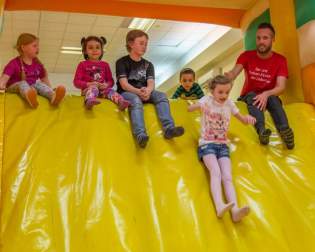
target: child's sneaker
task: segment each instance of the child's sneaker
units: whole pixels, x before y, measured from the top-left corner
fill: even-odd
[[[294,134],[291,128],[287,128],[287,129],[279,131],[281,137],[286,145],[289,150],[290,148],[290,150],[294,148],[295,144],[294,143]]]
[[[65,87],[63,86],[57,86],[51,99],[51,105],[56,106],[58,106],[60,102],[61,102],[65,95],[66,91]]]
[[[263,129],[265,130],[261,130],[259,133],[259,140],[262,145],[268,145],[269,141],[269,138],[271,134],[272,133],[270,129]]]
[[[90,110],[90,108],[91,110],[93,106],[96,105],[100,104],[100,100],[95,98],[89,98],[91,99],[87,99],[85,102],[85,104],[86,108]]]
[[[35,89],[33,88],[28,89],[25,93],[25,98],[26,100],[32,108],[37,108],[38,104],[37,97],[37,93]]]
[[[173,139],[171,138],[182,136],[184,133],[184,128],[180,126],[178,127],[174,127],[166,129],[164,133],[164,137],[167,139]]]
[[[149,137],[145,134],[140,134],[138,135],[137,135],[136,139],[138,144],[141,148],[145,148],[149,139]]]
[[[118,107],[120,111],[124,111],[125,109],[129,107],[130,103],[130,102],[124,99],[119,99],[118,102]]]

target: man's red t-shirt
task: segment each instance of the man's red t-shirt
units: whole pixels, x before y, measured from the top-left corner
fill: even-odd
[[[245,73],[245,82],[243,88],[241,92],[241,96],[245,95],[249,92],[254,92],[258,95],[264,91],[269,90],[274,88],[276,84],[276,80],[278,76],[282,76],[288,78],[288,71],[286,58],[278,53],[274,52],[270,58],[266,59],[262,59],[258,57],[256,50],[243,52],[238,58],[236,64],[240,64],[243,66]]]

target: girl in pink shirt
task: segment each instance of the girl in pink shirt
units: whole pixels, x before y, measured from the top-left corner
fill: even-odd
[[[122,96],[112,89],[114,83],[109,65],[107,62],[101,60],[103,53],[103,48],[106,43],[105,37],[90,36],[86,38],[82,38],[81,42],[83,55],[86,60],[79,63],[76,72],[74,80],[74,86],[82,90],[82,94],[85,95],[85,105],[87,109],[90,109],[101,102],[97,97],[110,99],[112,101],[117,104],[120,110],[125,110],[129,106],[129,102],[122,97]]]
[[[13,59],[6,65],[0,78],[0,89],[18,93],[27,101],[32,108],[36,108],[38,106],[37,97],[37,93],[49,99],[52,105],[58,105],[64,97],[66,91],[64,86],[57,86],[55,90],[52,89],[48,78],[47,72],[43,65],[37,57],[39,50],[39,39],[34,35],[27,33],[23,33],[18,38],[16,46],[19,56]]]

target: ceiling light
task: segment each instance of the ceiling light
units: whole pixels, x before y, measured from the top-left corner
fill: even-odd
[[[64,54],[82,54],[82,48],[80,47],[73,47],[63,46],[62,45],[61,50],[60,52]],[[105,49],[102,50],[105,52]]]
[[[60,49],[65,50],[69,50],[80,51],[83,49],[80,47],[70,47],[64,46]]]
[[[144,31],[147,32],[151,27],[154,24],[155,20],[156,19],[139,18],[133,18],[129,26],[127,27],[130,29],[139,29]]]
[[[81,51],[67,50],[61,50],[60,52],[64,54],[77,54],[78,55],[83,53]]]

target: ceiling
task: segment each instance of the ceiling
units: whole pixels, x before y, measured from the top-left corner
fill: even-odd
[[[105,54],[104,59],[110,63],[112,71],[115,72],[115,61],[121,56],[126,55],[125,42],[125,37],[129,29],[125,27],[124,22],[126,18],[115,16],[97,15],[61,12],[37,11],[5,11],[3,31],[0,35],[0,69],[12,58],[18,53],[13,48],[20,33],[27,32],[37,35],[40,39],[40,52],[39,57],[50,73],[74,73],[76,66],[82,59],[81,55],[62,54],[60,51],[62,46],[76,47],[80,47],[80,39],[84,36],[92,35],[105,36],[108,42]],[[148,51],[145,57],[154,63],[157,75],[162,74],[161,69],[165,69],[169,65],[173,65],[192,48],[197,46],[202,40],[221,27],[209,24],[157,20],[148,32],[150,38]]]
[[[119,1],[128,2],[137,2],[146,3],[163,4],[174,5],[187,6],[202,7],[221,8],[238,9],[242,9],[246,10],[253,5],[256,1],[257,0],[204,0],[121,0]]]
[[[85,0],[71,0],[63,1],[41,0],[24,1],[18,0],[5,0],[5,4],[4,9],[8,11],[28,10],[49,11],[80,13],[84,13],[130,17],[154,18],[157,19],[193,22],[199,22],[224,25],[236,28],[240,28],[240,22],[243,16],[249,8],[255,4],[257,0],[183,0],[97,0],[93,0],[93,4]]]

